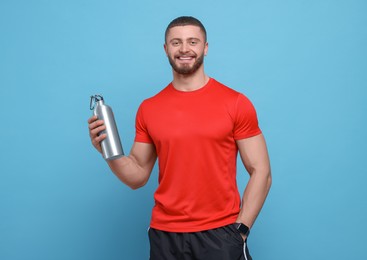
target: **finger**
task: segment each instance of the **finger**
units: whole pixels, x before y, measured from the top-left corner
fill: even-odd
[[[97,120],[95,121],[94,121],[88,125],[89,129],[92,130],[102,125],[104,125],[104,121],[102,120]]]
[[[98,136],[93,139],[92,138],[92,143],[95,148],[100,152],[102,151],[101,145],[101,141],[102,141],[108,136],[105,134],[101,134],[103,135]]]
[[[93,137],[92,139],[92,143],[95,144],[99,145],[101,141],[102,141],[108,136],[105,134],[101,134],[101,135]]]
[[[104,140],[107,136],[107,134],[103,134],[99,135],[99,136],[95,138],[95,141],[99,143]]]
[[[95,115],[94,115],[88,119],[88,123],[90,124],[98,119],[99,118]]]
[[[99,133],[106,129],[106,126],[105,125],[101,125],[101,126],[94,128],[90,130],[90,135],[92,138],[96,138],[94,137],[98,136]]]

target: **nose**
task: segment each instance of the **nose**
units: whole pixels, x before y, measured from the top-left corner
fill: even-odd
[[[185,53],[189,51],[189,50],[188,46],[186,42],[183,42],[180,47],[180,52]]]

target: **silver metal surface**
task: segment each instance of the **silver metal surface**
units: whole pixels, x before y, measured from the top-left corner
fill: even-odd
[[[102,150],[104,159],[109,160],[113,160],[118,158],[124,155],[122,146],[112,109],[107,105],[104,104],[103,97],[99,96],[101,99],[95,98],[96,103],[95,104],[93,113],[100,119],[104,121],[106,128],[105,130],[100,132],[99,135],[106,133],[107,136],[101,143]]]

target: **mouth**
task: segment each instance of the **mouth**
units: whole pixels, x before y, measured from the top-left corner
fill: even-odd
[[[176,59],[181,62],[183,63],[187,63],[193,61],[195,58],[195,56],[177,56]]]

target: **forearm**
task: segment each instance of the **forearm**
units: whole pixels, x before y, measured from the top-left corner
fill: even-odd
[[[118,159],[114,160],[107,161],[108,164],[112,172],[124,183],[132,189],[136,189],[142,187],[147,182],[150,172],[146,172],[146,170],[138,164],[136,159],[130,155],[128,156],[124,156]]]
[[[154,144],[148,143],[134,142],[134,143],[129,155],[113,160],[108,160],[107,162],[110,168],[115,175],[124,183],[133,189],[136,189],[142,186],[148,181],[149,177],[154,165],[157,158],[156,151]],[[98,134],[107,128],[102,120],[98,120],[97,116],[93,116],[88,119],[89,126],[89,132],[92,143],[98,152],[102,154],[102,150],[101,143],[107,136],[106,134]]]
[[[266,167],[262,169],[254,170],[250,175],[250,179],[247,185],[243,195],[242,202],[242,206],[236,222],[243,223],[250,228],[252,227],[257,217],[260,212],[263,205],[270,189],[272,180],[271,177],[270,168]]]

